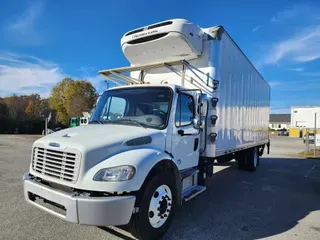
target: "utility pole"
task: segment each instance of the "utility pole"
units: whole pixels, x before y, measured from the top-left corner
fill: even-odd
[[[51,116],[51,112],[50,112],[48,117],[46,118],[45,119],[45,131],[44,135],[47,135],[48,133],[48,127],[47,127],[49,120],[50,122]]]
[[[306,132],[305,147],[305,152],[308,153],[309,151],[309,128],[306,128]]]
[[[315,112],[314,119],[314,157],[316,157],[316,140],[317,128],[316,123],[317,119],[317,115]]]
[[[45,118],[45,131],[44,135],[47,135],[47,118]]]

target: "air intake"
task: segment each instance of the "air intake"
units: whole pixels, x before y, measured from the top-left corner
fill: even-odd
[[[148,30],[164,26],[171,25],[172,25],[173,22],[171,21],[167,21],[162,23],[152,25],[148,27]]]
[[[148,30],[164,26],[170,25],[174,22],[170,21],[168,21],[161,23],[152,25],[147,27],[146,29],[142,28],[137,29],[129,32],[124,35],[127,36],[137,33],[141,32],[145,30]]]
[[[147,42],[159,39],[166,36],[167,35],[169,34],[167,33],[161,33],[159,34],[153,35],[137,39],[133,40],[128,42],[128,44],[132,44],[130,45],[137,44]]]
[[[131,31],[124,35],[127,36],[137,33],[141,32],[145,29],[141,28],[139,29],[138,29]]]
[[[32,169],[38,173],[54,178],[74,183],[76,182],[78,175],[79,168],[80,162],[80,153],[76,150],[72,151],[72,152],[59,149],[57,150],[49,149],[45,148],[35,147],[33,150]]]

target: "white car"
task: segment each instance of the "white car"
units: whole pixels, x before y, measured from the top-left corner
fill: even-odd
[[[314,133],[309,133],[309,143],[314,143]],[[306,141],[306,135],[304,135],[303,138],[303,143],[307,142]]]

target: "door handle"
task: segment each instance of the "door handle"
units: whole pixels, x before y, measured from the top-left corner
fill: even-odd
[[[178,130],[178,134],[182,136],[184,136],[184,130]]]
[[[199,142],[199,138],[196,138],[194,142],[194,150],[195,152],[198,148]]]
[[[184,134],[184,130],[181,130],[181,129],[177,131],[178,134],[182,136],[188,136],[195,135],[197,134],[185,133]]]

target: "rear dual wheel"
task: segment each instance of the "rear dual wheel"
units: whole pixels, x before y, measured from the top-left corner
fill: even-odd
[[[253,148],[252,148],[236,153],[236,161],[237,159],[239,169],[243,170],[254,171],[255,171],[257,167],[259,164],[260,159],[259,156],[259,152],[257,147]]]

